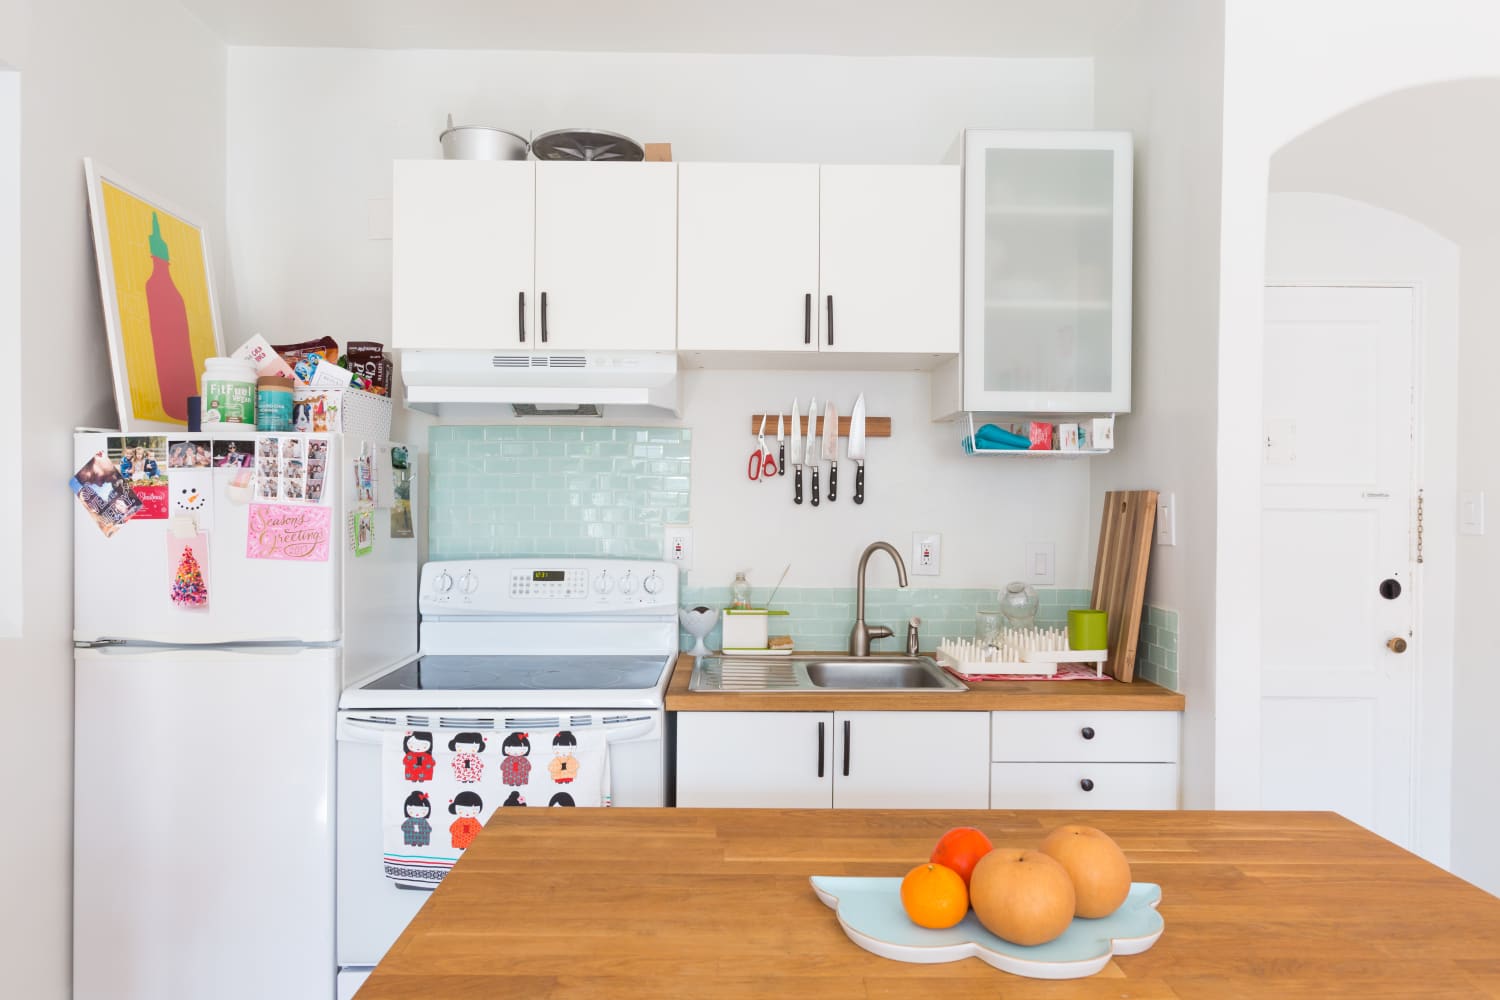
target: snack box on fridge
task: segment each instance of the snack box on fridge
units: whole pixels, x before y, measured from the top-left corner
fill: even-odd
[[[392,398],[355,388],[295,387],[294,392],[293,419],[294,429],[300,432],[340,432],[378,441],[389,440],[392,420]]]

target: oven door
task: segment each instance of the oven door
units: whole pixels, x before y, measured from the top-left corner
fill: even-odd
[[[356,976],[356,968],[374,966],[427,899],[431,890],[401,887],[384,876],[380,769],[382,744],[386,733],[411,729],[458,729],[474,731],[497,731],[604,726],[609,734],[611,794],[614,806],[661,806],[665,804],[665,758],[662,710],[524,710],[515,714],[469,709],[450,712],[435,710],[412,712],[360,710],[338,712],[337,738],[337,959],[341,970]]]

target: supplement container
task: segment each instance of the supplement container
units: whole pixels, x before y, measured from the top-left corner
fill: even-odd
[[[256,411],[256,428],[261,431],[292,431],[293,399],[293,379],[281,376],[260,376],[257,382]]]
[[[202,380],[202,420],[205,425],[224,423],[255,424],[257,370],[255,364],[249,360],[229,357],[213,357],[205,359]]]

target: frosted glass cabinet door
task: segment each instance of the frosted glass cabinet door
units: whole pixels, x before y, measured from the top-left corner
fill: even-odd
[[[1124,412],[1130,408],[1132,173],[1132,143],[1129,133],[969,131],[964,138],[965,182],[964,404],[966,409],[1024,413]]]

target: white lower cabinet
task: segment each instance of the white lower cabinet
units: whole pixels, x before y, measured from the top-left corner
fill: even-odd
[[[1179,714],[1174,712],[997,712],[991,713],[993,727],[990,778],[990,807],[996,809],[1174,809],[1178,807]]]
[[[676,804],[681,807],[839,808],[985,808],[989,802],[989,716],[982,712],[681,712],[676,715]]]

